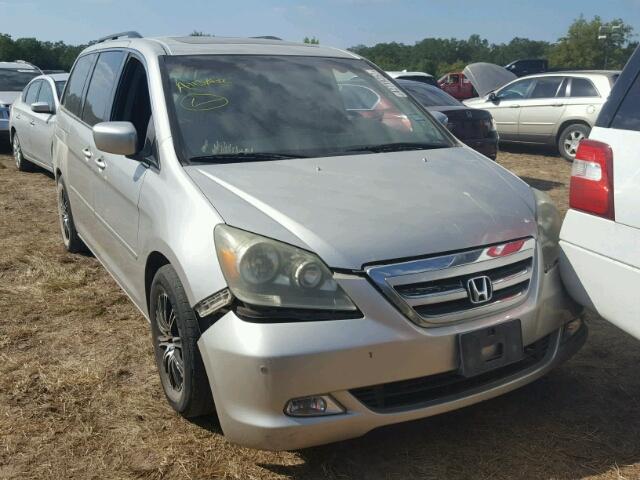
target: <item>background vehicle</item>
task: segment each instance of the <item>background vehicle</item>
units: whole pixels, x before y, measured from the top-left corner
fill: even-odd
[[[10,139],[17,168],[23,171],[28,170],[32,162],[48,170],[53,172],[52,153],[52,145],[56,115],[59,105],[59,98],[65,86],[68,74],[62,73],[60,74],[42,75],[37,77],[27,85],[20,96],[16,99],[11,108],[10,125]]]
[[[455,72],[453,73],[449,73],[440,78],[437,83],[439,87],[453,97],[459,100],[462,100],[478,96],[473,86],[463,72]]]
[[[573,165],[570,189],[570,209],[565,218],[561,233],[561,270],[568,290],[578,302],[594,310],[608,320],[640,340],[640,298],[637,293],[640,282],[640,183],[638,155],[640,140],[640,50],[636,50],[625,67],[587,140],[581,142]]]
[[[386,73],[390,76],[395,79],[399,79],[410,80],[431,85],[436,86],[438,85],[434,76],[427,73],[414,71],[415,72],[404,71],[387,71]]]
[[[42,73],[37,67],[22,61],[16,61],[14,62],[0,62],[0,141],[4,142],[9,140],[9,128],[10,106],[30,80]]]
[[[151,323],[153,346],[162,385],[169,404],[187,418],[213,412],[214,403],[222,429],[230,441],[266,449],[295,449],[357,436],[379,426],[442,413],[503,394],[537,379],[578,350],[587,336],[576,306],[564,292],[556,265],[559,212],[547,197],[476,152],[464,147],[380,70],[348,51],[275,40],[192,37],[145,39],[132,32],[107,37],[82,51],[73,68],[60,107],[53,148],[61,232],[66,249],[76,252],[86,244]]]
[[[518,77],[534,74],[543,73],[548,70],[548,60],[544,59],[520,59],[512,62],[505,66],[505,68],[513,73]]]
[[[489,110],[492,114],[497,126],[501,141],[549,145],[555,145],[561,155],[570,162],[575,156],[580,140],[587,137],[620,72],[614,71],[582,71],[578,72],[547,73],[517,79],[482,97],[465,101],[467,106]]]
[[[448,129],[458,138],[466,144],[488,157],[495,160],[497,156],[499,139],[492,116],[488,111],[469,108],[437,87],[408,80],[399,79],[398,83],[407,91],[423,106],[431,112],[439,112],[447,116],[446,124]]]

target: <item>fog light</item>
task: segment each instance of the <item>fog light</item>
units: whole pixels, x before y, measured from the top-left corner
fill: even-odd
[[[231,303],[233,297],[231,293],[227,288],[220,291],[198,303],[194,308],[194,309],[202,319],[203,318],[213,313],[223,307]]]
[[[316,395],[314,396],[308,396],[289,400],[286,405],[284,411],[286,415],[294,417],[307,417],[333,415],[337,414],[344,413],[345,409],[328,395]]]
[[[579,318],[565,324],[564,331],[563,333],[565,338],[566,338],[570,337],[574,335],[579,331],[582,326],[582,319]]]

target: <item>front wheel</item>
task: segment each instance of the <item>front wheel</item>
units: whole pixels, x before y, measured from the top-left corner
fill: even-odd
[[[198,323],[194,312],[190,306],[180,279],[171,265],[165,265],[158,270],[152,282],[150,296],[150,317],[155,358],[163,388],[168,401],[172,408],[185,417],[189,418],[214,413],[214,407],[211,391],[197,343],[200,332]]]
[[[25,172],[31,170],[31,163],[25,159],[22,151],[22,147],[17,132],[13,136],[12,147],[14,158],[16,164],[16,168],[20,171]]]
[[[573,124],[566,127],[561,133],[558,140],[558,149],[560,154],[567,160],[572,162],[575,158],[580,141],[588,137],[590,132],[590,127],[583,124]]]

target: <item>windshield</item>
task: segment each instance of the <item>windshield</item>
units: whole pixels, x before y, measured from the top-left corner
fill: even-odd
[[[11,91],[15,92],[22,91],[25,86],[34,78],[41,73],[34,70],[24,70],[0,69],[0,91]]]
[[[237,161],[339,155],[350,153],[450,147],[454,145],[442,128],[438,125],[380,72],[361,60],[318,57],[236,55],[166,56],[164,70],[167,98],[172,114],[172,127],[184,161]]]
[[[445,92],[436,87],[415,82],[399,80],[399,84],[404,88],[425,107],[450,106],[460,106],[463,104]]]

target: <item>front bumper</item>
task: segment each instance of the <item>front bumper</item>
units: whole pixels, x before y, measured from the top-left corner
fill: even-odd
[[[559,277],[558,268],[554,268],[533,285],[526,301],[513,309],[458,324],[427,328],[418,327],[401,314],[363,277],[337,275],[340,283],[364,314],[362,319],[315,322],[262,324],[245,322],[230,311],[202,334],[198,343],[208,375],[222,429],[229,440],[243,445],[270,450],[297,449],[361,436],[376,427],[427,417],[473,404],[502,394],[534,381],[579,349],[586,336],[586,330],[563,343],[562,338],[563,326],[580,314],[580,310],[565,293]],[[496,324],[514,318],[521,319],[523,343],[529,345],[549,335],[549,346],[544,358],[531,367],[473,388],[424,403],[381,413],[368,408],[352,394],[353,389],[451,372],[458,368],[457,337],[460,333]],[[346,413],[332,416],[305,418],[289,417],[282,412],[288,400],[314,394],[329,394],[346,409]]]

